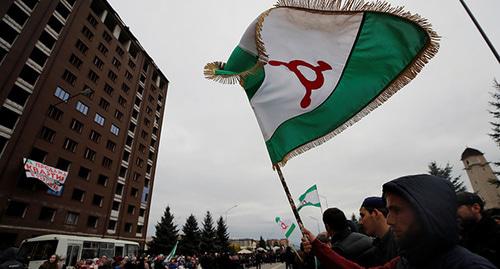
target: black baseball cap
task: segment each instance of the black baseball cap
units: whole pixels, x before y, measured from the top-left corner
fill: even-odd
[[[472,205],[476,203],[479,204],[482,209],[485,203],[477,194],[469,192],[460,192],[458,193],[457,194],[457,198],[458,206],[465,205]]]

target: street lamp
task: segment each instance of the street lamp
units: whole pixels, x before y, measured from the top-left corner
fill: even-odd
[[[54,104],[51,105],[55,107],[58,105],[62,103],[68,103],[68,101],[76,97],[81,95],[89,97],[90,96],[94,93],[94,89],[93,91],[92,89],[87,87],[87,88],[84,89],[77,94],[70,97],[65,100],[60,101]]]
[[[225,220],[227,226],[227,218],[228,212],[237,207],[239,205],[237,204],[231,207],[225,211]]]
[[[318,235],[320,232],[320,227],[319,220],[317,218],[310,216],[309,215],[310,218],[316,221],[317,225]]]

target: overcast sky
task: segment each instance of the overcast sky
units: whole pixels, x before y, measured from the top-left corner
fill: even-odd
[[[203,78],[203,67],[209,61],[226,61],[246,28],[262,11],[272,7],[274,0],[187,0],[177,1],[155,0],[108,0],[170,81],[150,213],[148,236],[154,235],[154,228],[168,204],[180,229],[189,215],[194,213],[200,226],[207,210],[216,218],[226,215],[231,238],[283,238],[273,219],[277,216],[293,219],[292,214],[277,175],[272,168],[258,124],[244,92],[238,85],[223,85]],[[341,208],[348,216],[357,211],[363,199],[368,196],[381,195],[381,184],[400,176],[427,172],[428,162],[435,161],[442,166],[449,162],[454,168],[454,175],[459,175],[470,186],[459,156],[467,146],[481,150],[489,161],[500,161],[500,152],[488,135],[492,118],[488,112],[494,78],[500,79],[500,66],[465,12],[458,0],[429,1],[413,0],[400,1],[392,0],[393,5],[405,4],[407,10],[427,18],[442,37],[440,51],[414,80],[379,108],[328,142],[289,161],[283,170],[292,195],[297,197],[313,184],[317,184],[324,206]],[[467,2],[495,46],[500,51],[500,32],[498,28],[498,12],[500,5],[499,0],[476,0]],[[310,208],[301,210],[301,217],[309,229],[317,231],[321,213],[320,209]]]

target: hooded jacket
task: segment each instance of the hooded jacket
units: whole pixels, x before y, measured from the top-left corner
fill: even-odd
[[[3,262],[0,265],[0,269],[20,269],[24,268],[23,264],[16,259],[17,255],[17,249],[13,247],[11,247],[7,249],[2,253],[1,261]]]
[[[410,246],[400,246],[400,256],[382,266],[373,268],[394,268],[429,269],[438,268],[442,269],[489,268],[496,268],[484,258],[472,253],[464,248],[457,245],[458,239],[458,228],[456,220],[456,212],[457,204],[456,195],[450,182],[444,179],[428,175],[414,175],[398,178],[383,185],[384,198],[387,193],[398,195],[410,203],[414,211],[419,227],[418,239]],[[313,251],[318,252],[318,257],[323,264],[332,266],[327,268],[363,268],[358,265],[341,257],[333,251],[329,252],[316,240],[312,242]]]

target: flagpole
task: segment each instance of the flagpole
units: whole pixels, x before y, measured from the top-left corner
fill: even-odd
[[[500,64],[500,57],[498,53],[493,45],[474,16],[464,1],[465,0],[460,0],[460,2],[473,22],[485,41],[494,55],[498,63],[499,62]]]
[[[288,199],[290,205],[293,213],[300,229],[301,229],[301,233],[304,227],[303,223],[301,219],[292,197],[288,188],[281,170],[278,164],[275,167],[279,176],[281,182],[284,190]]]

